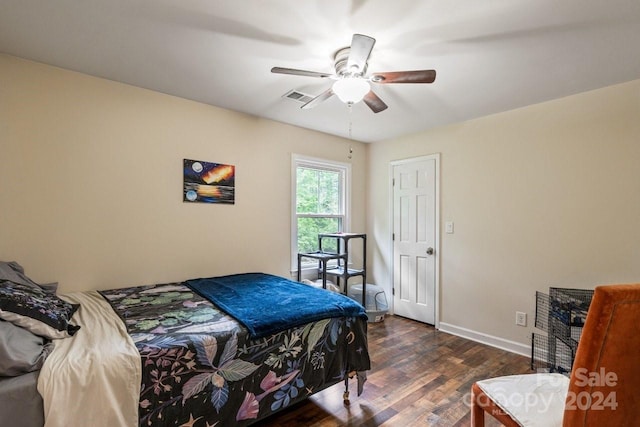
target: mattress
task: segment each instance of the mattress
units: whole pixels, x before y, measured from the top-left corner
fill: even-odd
[[[39,371],[36,371],[14,377],[0,377],[0,418],[2,426],[21,427],[42,427],[44,423],[43,410],[43,401],[37,390],[37,384]]]

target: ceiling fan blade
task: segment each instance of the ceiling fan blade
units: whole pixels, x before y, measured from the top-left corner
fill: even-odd
[[[388,108],[388,107],[373,91],[369,91],[365,96],[363,100],[369,107],[374,113],[378,113]]]
[[[396,83],[431,83],[435,80],[436,74],[436,70],[418,70],[414,71],[407,71],[387,72],[375,73],[369,78],[372,82],[381,84]]]
[[[273,67],[271,70],[272,73],[284,74],[301,76],[314,77],[325,78],[332,77],[333,74],[319,72],[304,70],[295,69],[279,67]]]
[[[358,34],[354,34],[352,40],[350,51],[347,63],[347,72],[364,73],[368,59],[376,41],[374,38],[364,35]]]
[[[332,96],[334,95],[334,93],[331,87],[305,104],[300,107],[303,109],[309,109],[314,107],[328,99]]]

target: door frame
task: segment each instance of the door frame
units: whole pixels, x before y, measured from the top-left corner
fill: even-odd
[[[435,320],[434,327],[439,330],[440,318],[440,266],[441,262],[440,253],[440,231],[441,227],[440,220],[440,153],[433,154],[415,157],[392,161],[389,164],[389,232],[388,239],[390,251],[389,258],[391,267],[389,273],[392,293],[395,286],[394,280],[395,264],[394,243],[393,239],[394,227],[394,190],[393,185],[394,167],[399,165],[416,162],[430,160],[435,160],[435,243],[434,241],[436,259],[434,264],[435,274]],[[392,294],[390,298],[391,313],[394,313],[394,297]]]

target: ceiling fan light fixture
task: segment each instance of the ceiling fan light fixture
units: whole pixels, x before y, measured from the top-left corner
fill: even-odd
[[[335,95],[343,102],[347,104],[354,104],[360,102],[370,90],[370,86],[367,80],[357,77],[349,77],[344,77],[336,81],[333,85],[332,89]]]

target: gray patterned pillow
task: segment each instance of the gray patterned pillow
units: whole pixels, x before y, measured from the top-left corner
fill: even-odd
[[[38,336],[23,328],[6,321],[0,320],[0,377],[8,377],[17,376],[40,369],[44,361],[53,348],[53,343],[45,338]]]
[[[68,323],[80,305],[67,303],[55,295],[46,292],[40,288],[5,280],[0,280],[0,318],[22,327],[37,335],[52,339],[65,338],[73,335],[80,327]]]
[[[38,284],[28,277],[24,272],[24,268],[18,263],[14,261],[8,262],[0,261],[0,280],[8,280],[16,283],[20,283],[43,289],[47,292],[55,294],[57,289],[58,284],[57,282],[46,284]]]

